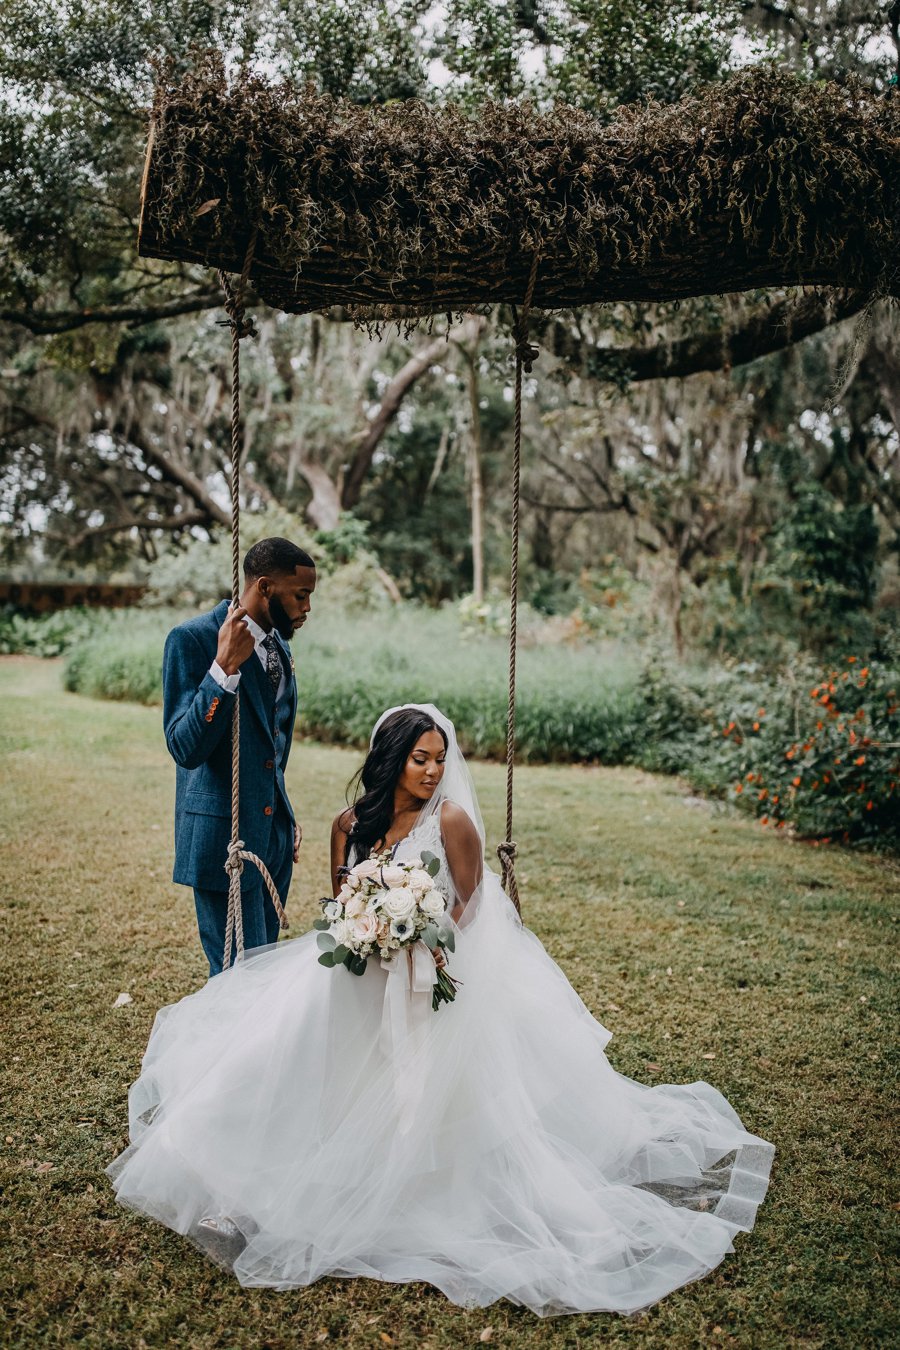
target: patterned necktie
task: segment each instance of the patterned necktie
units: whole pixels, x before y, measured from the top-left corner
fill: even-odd
[[[273,692],[276,697],[280,683],[282,672],[281,660],[278,653],[276,639],[270,632],[264,639],[264,645],[266,649],[266,670]]]

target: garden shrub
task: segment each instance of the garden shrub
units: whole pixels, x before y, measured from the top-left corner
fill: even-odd
[[[758,816],[765,826],[790,831],[805,839],[900,847],[900,813],[897,804],[900,764],[900,673],[895,662],[867,662],[852,654],[825,669],[799,657],[774,677],[749,664],[674,677],[657,664],[646,671],[643,686],[645,743],[637,757],[645,767],[682,773],[696,788],[727,799]]]
[[[12,606],[5,606],[0,611],[0,654],[27,654],[48,658],[61,656],[76,643],[103,627],[109,617],[109,612],[76,607],[40,615],[24,614]]]

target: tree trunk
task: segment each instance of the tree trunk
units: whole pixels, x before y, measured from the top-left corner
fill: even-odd
[[[298,469],[310,488],[312,495],[305,511],[310,521],[318,530],[331,531],[337,527],[342,509],[342,504],[337,487],[324,467],[311,461],[305,460],[299,462]]]
[[[395,417],[404,398],[419,378],[426,373],[447,350],[447,341],[442,337],[415,353],[394,377],[388,386],[376,414],[358,444],[343,483],[341,502],[344,509],[350,509],[358,504],[365,479],[370,469],[376,449]]]

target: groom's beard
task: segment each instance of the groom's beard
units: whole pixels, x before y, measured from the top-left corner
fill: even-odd
[[[293,623],[277,596],[272,595],[269,599],[268,605],[269,615],[277,632],[285,641],[289,641],[293,638],[295,630]]]

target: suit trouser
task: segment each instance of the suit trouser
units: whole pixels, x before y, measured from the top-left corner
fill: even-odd
[[[252,885],[243,888],[241,893],[244,945],[246,950],[277,942],[280,929],[279,920],[267,888],[257,867],[253,863],[245,862],[243,878],[252,877]],[[194,895],[200,939],[210,967],[210,977],[222,972],[227,916],[228,891],[194,887]],[[279,805],[273,823],[268,856],[263,858],[269,870],[282,903],[286,905],[293,864],[293,827],[286,811]],[[233,941],[231,962],[235,960],[236,948]]]

